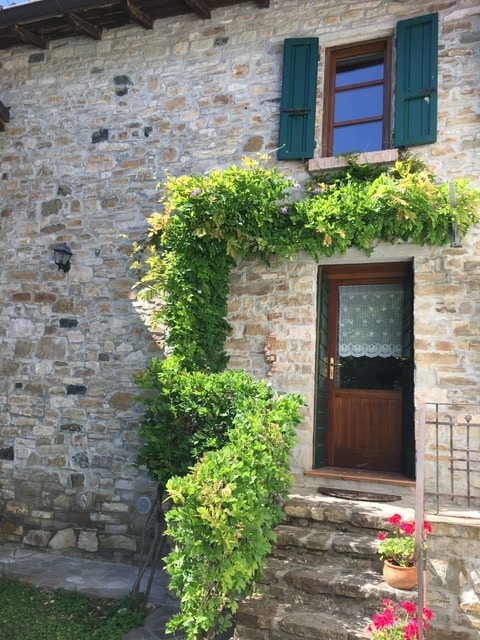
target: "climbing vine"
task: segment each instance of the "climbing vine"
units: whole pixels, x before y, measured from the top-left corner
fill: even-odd
[[[273,168],[253,160],[245,160],[242,167],[233,166],[204,175],[190,175],[168,178],[163,188],[162,211],[150,216],[148,237],[135,267],[139,269],[139,294],[142,299],[160,301],[153,317],[153,323],[163,322],[168,326],[167,345],[187,370],[221,371],[226,366],[227,358],[223,346],[229,329],[226,321],[229,271],[237,259],[254,253],[265,261],[293,257],[299,250],[306,250],[316,259],[356,247],[370,254],[376,241],[393,242],[399,240],[438,246],[448,243],[451,224],[456,224],[461,235],[477,221],[480,195],[466,180],[455,180],[456,205],[450,206],[450,184],[439,184],[425,166],[410,156],[387,168],[375,168],[358,164],[352,157],[344,171],[303,187]]]

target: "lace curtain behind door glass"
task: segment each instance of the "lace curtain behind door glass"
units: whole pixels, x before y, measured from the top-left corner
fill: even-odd
[[[401,356],[402,352],[402,315],[404,292],[403,284],[382,284],[380,285],[351,285],[339,287],[339,329],[338,352],[341,357],[352,356],[382,357]]]

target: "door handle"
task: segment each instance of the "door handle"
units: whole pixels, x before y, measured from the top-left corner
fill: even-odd
[[[339,367],[343,366],[339,363],[336,363],[334,357],[330,357],[329,360],[329,378],[330,380],[334,380],[335,374],[335,367]]]
[[[335,379],[334,378],[335,361],[334,357],[330,357],[329,362],[329,379],[331,380]]]

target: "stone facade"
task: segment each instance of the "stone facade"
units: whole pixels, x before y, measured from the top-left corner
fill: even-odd
[[[442,518],[438,520],[433,516],[432,523],[434,533],[428,541],[427,564],[427,594],[429,605],[435,613],[436,619],[434,623],[435,631],[433,637],[437,640],[446,640],[454,637],[460,640],[468,640],[478,637],[480,626],[480,589],[479,576],[480,528],[476,520]]]
[[[283,42],[286,37],[320,37],[319,77],[323,79],[325,47],[393,34],[397,20],[438,10],[440,19],[438,142],[412,149],[443,181],[460,176],[479,181],[478,84],[478,39],[480,15],[477,0],[420,2],[416,0],[277,0],[266,10],[252,4],[216,10],[209,21],[186,16],[158,21],[150,32],[136,26],[105,32],[100,42],[83,37],[57,41],[45,52],[26,46],[0,52],[1,99],[10,109],[10,119],[0,137],[0,245],[2,268],[0,275],[0,471],[1,539],[4,543],[40,547],[72,554],[97,554],[118,559],[132,558],[137,550],[143,521],[134,506],[138,496],[153,497],[155,488],[144,472],[133,467],[138,444],[136,429],[141,414],[132,377],[162,348],[162,336],[149,330],[148,311],[136,300],[130,268],[132,246],[146,230],[146,219],[158,205],[157,184],[169,173],[176,175],[227,166],[257,152],[273,152],[277,148]],[[232,365],[261,378],[269,373],[264,351],[268,336],[276,357],[275,373],[269,378],[276,389],[303,393],[308,404],[291,465],[298,485],[306,483],[304,472],[312,467],[316,332],[317,264],[304,253],[295,260],[269,268],[252,259],[240,263],[232,272],[229,320],[233,328],[228,344]],[[377,246],[370,259],[356,251],[324,261],[329,264],[414,260],[416,397],[432,401],[477,400],[479,352],[479,232],[472,229],[459,248],[434,249],[403,244]],[[68,275],[55,269],[51,246],[66,241],[74,253]],[[278,168],[302,182],[308,178],[308,166],[300,162],[283,162]],[[322,115],[322,85],[319,81],[317,125],[320,136]]]

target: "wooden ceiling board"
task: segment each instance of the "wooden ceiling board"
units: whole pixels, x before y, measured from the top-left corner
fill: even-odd
[[[119,28],[129,24],[143,24],[134,18],[135,9],[146,16],[151,23],[165,18],[188,14],[196,15],[199,19],[206,19],[209,13],[215,9],[247,3],[254,4],[247,0],[112,0],[89,8],[87,3],[83,9],[81,0],[76,3],[71,1],[70,5],[78,4],[73,13],[79,18],[78,22],[85,21],[97,29],[108,30]],[[36,1],[35,13],[29,14],[29,5],[18,5],[14,14],[7,8],[0,11],[0,50],[27,45],[42,49],[51,41],[77,36],[94,37],[73,24],[66,13],[56,12],[58,5],[54,6],[55,11],[50,10],[49,15],[41,15]],[[270,0],[257,0],[257,6],[267,7]],[[46,12],[52,3],[44,2]],[[15,14],[15,24],[10,24]],[[147,20],[142,26],[148,28]],[[31,33],[31,39],[27,38]]]

